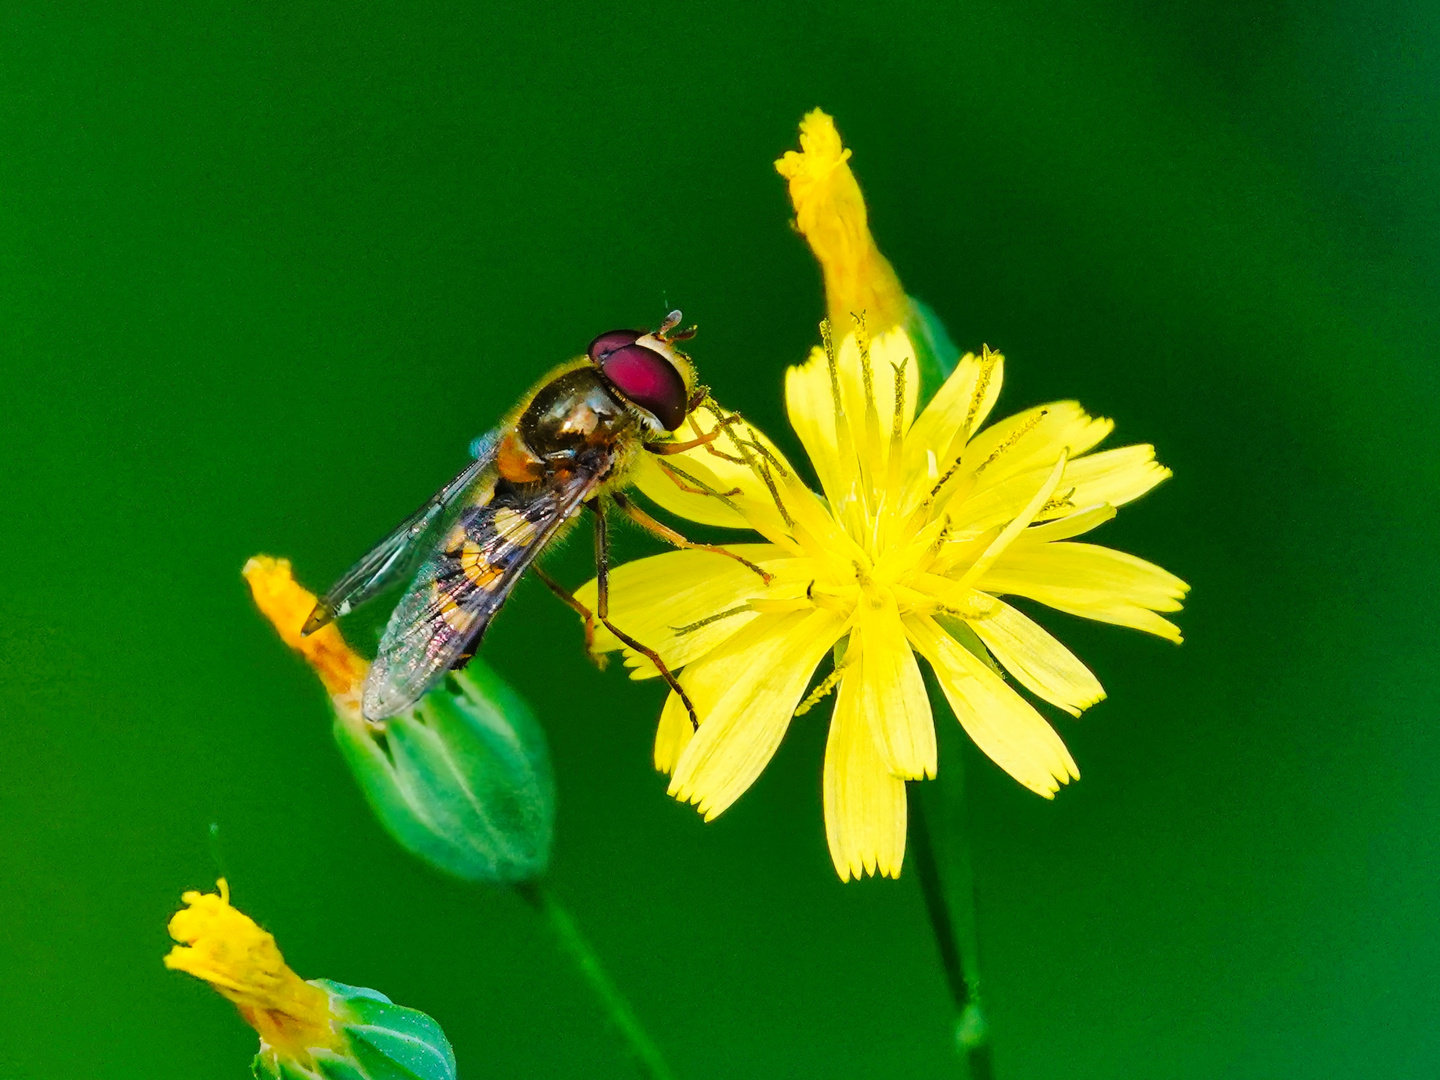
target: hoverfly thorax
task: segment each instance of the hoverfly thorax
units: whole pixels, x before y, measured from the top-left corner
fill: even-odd
[[[588,367],[581,367],[564,373],[548,382],[537,391],[517,422],[516,433],[525,446],[541,461],[551,466],[562,465],[591,447],[607,449],[628,431],[635,431],[639,426],[631,408],[615,396],[600,372]]]

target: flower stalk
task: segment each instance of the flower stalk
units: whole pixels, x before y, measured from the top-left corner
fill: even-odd
[[[993,1074],[992,1053],[988,1024],[979,993],[978,957],[974,885],[968,834],[961,817],[942,850],[930,826],[925,793],[914,785],[910,785],[910,829],[918,878],[932,931],[955,1010],[955,1050],[965,1060],[971,1080],[989,1080]],[[963,814],[964,787],[958,766],[952,766],[943,785],[947,799],[956,809],[955,817]],[[948,890],[940,867],[941,851],[949,856],[951,884]],[[963,909],[958,926],[954,906]]]
[[[627,999],[606,970],[599,955],[583,934],[576,920],[543,880],[534,880],[516,885],[516,893],[544,919],[560,948],[572,960],[608,1017],[617,1029],[634,1059],[645,1075],[653,1080],[674,1080],[674,1076],[658,1047],[645,1030]]]

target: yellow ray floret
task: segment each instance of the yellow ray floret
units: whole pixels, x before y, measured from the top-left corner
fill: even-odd
[[[163,959],[166,967],[199,977],[236,1005],[243,1018],[259,1033],[263,1047],[273,1048],[279,1056],[309,1064],[315,1050],[340,1048],[344,1041],[334,1024],[327,993],[319,987],[302,981],[285,963],[272,935],[231,905],[227,881],[219,879],[216,893],[185,892],[181,898],[187,906],[172,916],[168,930],[177,943]]]

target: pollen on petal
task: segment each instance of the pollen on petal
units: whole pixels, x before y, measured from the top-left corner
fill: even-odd
[[[351,648],[334,624],[324,626],[302,638],[300,631],[315,605],[316,597],[293,579],[290,560],[258,555],[248,560],[242,571],[257,606],[288,646],[300,653],[315,671],[332,696],[350,693],[363,681],[369,663]]]
[[[852,325],[852,315],[864,315],[870,333],[879,334],[900,325],[906,318],[909,304],[894,270],[878,249],[869,230],[865,202],[848,162],[852,152],[843,146],[832,117],[817,108],[804,117],[800,126],[801,151],[787,151],[775,164],[777,171],[788,180],[797,231],[804,235],[823,270],[830,318],[838,333],[845,334]]]

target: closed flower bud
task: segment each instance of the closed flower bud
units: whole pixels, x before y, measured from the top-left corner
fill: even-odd
[[[250,560],[243,571],[259,607],[288,644],[302,654],[320,676],[333,701],[336,741],[381,824],[405,849],[445,873],[466,881],[515,883],[537,878],[548,866],[554,819],[554,788],[544,734],[523,700],[480,660],[455,673],[410,710],[376,724],[362,717],[358,693],[368,664],[348,647],[333,623],[302,639],[298,634],[316,598],[292,579],[289,562],[261,556]]]
[[[256,1080],[456,1080],[456,1066],[452,1048],[438,1024],[424,1013],[397,1005],[376,991],[323,980],[303,981],[285,962],[272,936],[230,903],[228,884],[221,878],[217,893],[186,892],[182,898],[187,906],[170,919],[169,932],[178,943],[163,960],[167,967],[200,977],[233,1003],[260,1037],[260,1048],[251,1066]]]

